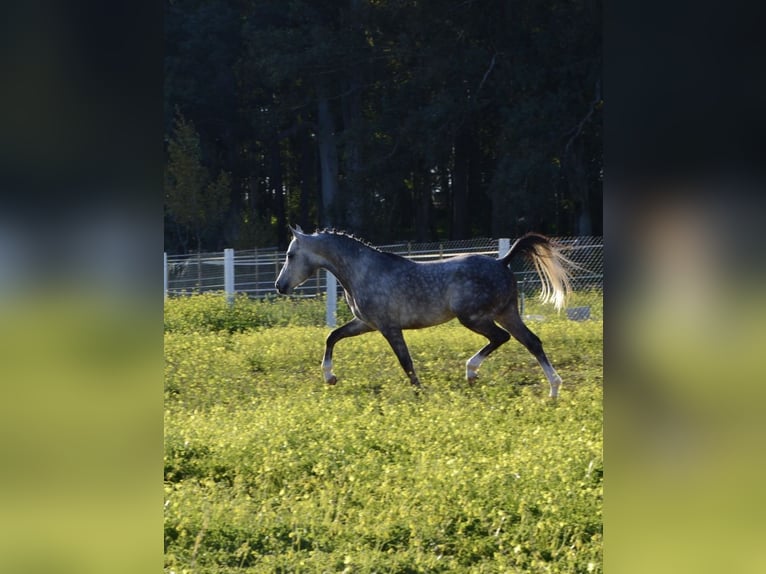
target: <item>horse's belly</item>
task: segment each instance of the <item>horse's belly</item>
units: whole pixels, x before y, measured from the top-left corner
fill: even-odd
[[[408,308],[399,309],[398,316],[400,325],[405,329],[417,329],[437,325],[448,321],[455,316],[446,305],[433,306],[413,305]]]
[[[427,320],[424,318],[420,320],[416,318],[402,324],[402,329],[419,329],[438,325],[446,322],[454,318],[452,314],[435,317],[431,317]]]
[[[401,302],[396,305],[381,306],[374,309],[365,305],[360,305],[350,302],[352,314],[369,325],[379,330],[383,327],[390,326],[402,329],[418,329],[443,323],[453,319],[454,315],[447,306],[443,305],[427,307],[417,303]]]
[[[427,285],[421,281],[414,284],[389,286],[353,296],[347,296],[347,301],[354,315],[369,325],[379,330],[386,327],[394,327],[402,329],[418,329],[443,323],[455,317],[449,303],[446,290],[443,285],[435,281]]]

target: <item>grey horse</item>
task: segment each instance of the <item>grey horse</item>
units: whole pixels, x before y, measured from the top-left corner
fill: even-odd
[[[516,280],[508,265],[515,257],[526,256],[533,262],[542,284],[541,298],[561,310],[571,290],[567,269],[570,263],[553,241],[542,235],[529,233],[518,239],[504,256],[497,258],[481,255],[463,255],[437,261],[416,262],[394,254],[381,251],[355,237],[333,230],[323,230],[310,234],[303,233],[299,226],[291,229],[293,237],[287,251],[286,260],[275,283],[276,290],[281,294],[287,294],[310,277],[320,268],[330,271],[344,287],[346,300],[355,318],[328,334],[322,366],[326,383],[335,384],[337,379],[332,370],[333,347],[342,339],[377,330],[386,338],[413,386],[421,387],[401,330],[429,327],[456,318],[467,328],[486,337],[490,341],[466,362],[466,377],[469,384],[475,383],[479,367],[487,356],[513,336],[532,353],[540,364],[550,385],[550,397],[556,398],[562,381],[545,354],[540,339],[523,323],[518,310]]]

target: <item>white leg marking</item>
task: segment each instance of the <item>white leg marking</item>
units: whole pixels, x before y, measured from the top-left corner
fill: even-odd
[[[562,379],[561,378],[553,367],[549,364],[541,364],[546,377],[548,379],[550,386],[550,398],[557,398],[559,388],[562,383]]]
[[[335,384],[336,378],[332,371],[332,360],[327,360],[322,362],[322,366],[325,382],[329,384]]]
[[[485,357],[477,353],[469,359],[466,363],[466,378],[468,382],[472,384],[476,379],[478,375],[478,370]]]

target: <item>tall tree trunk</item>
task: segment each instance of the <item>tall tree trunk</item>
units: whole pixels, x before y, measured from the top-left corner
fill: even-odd
[[[279,140],[275,138],[270,145],[270,172],[269,176],[270,188],[274,203],[274,211],[277,218],[277,243],[281,250],[287,247],[287,225],[285,203],[285,198],[282,173],[282,166]]]
[[[466,153],[468,163],[467,170],[467,200],[469,208],[466,215],[467,235],[470,238],[477,229],[489,228],[490,224],[486,220],[490,216],[486,207],[487,200],[482,187],[482,157],[481,150],[474,137],[474,133],[472,131],[468,136],[467,148]]]
[[[468,235],[468,184],[469,134],[462,128],[455,138],[454,153],[454,163],[452,189],[452,212],[451,239],[465,239]]]
[[[582,164],[583,152],[583,143],[581,137],[574,144],[566,162],[567,170],[567,185],[574,209],[573,218],[571,227],[577,235],[586,236],[592,235],[592,224],[591,220],[588,183],[585,168]]]
[[[413,219],[413,211],[414,191],[410,189],[405,185],[401,185],[399,189],[396,207],[396,212],[398,216],[392,223],[392,228],[390,231],[398,233],[405,233],[412,229]]]
[[[341,99],[343,126],[343,163],[344,183],[342,191],[344,208],[344,223],[353,231],[361,231],[364,219],[361,174],[363,164],[362,153],[363,125],[362,114],[362,70],[360,64],[352,62],[345,72],[344,91]],[[346,29],[352,44],[364,42],[364,34],[360,0],[349,0],[348,18]]]
[[[299,213],[299,224],[302,228],[308,230],[310,227],[309,212],[310,205],[315,202],[316,178],[316,158],[310,136],[308,130],[302,130],[299,136],[301,160],[300,159],[301,183],[301,189]]]
[[[431,192],[428,177],[423,175],[424,170],[418,170],[413,175],[414,191],[416,204],[415,205],[415,230],[416,240],[420,242],[424,242],[429,240],[431,236],[432,217]]]
[[[343,168],[344,176],[343,196],[344,210],[344,224],[348,225],[352,231],[360,231],[363,224],[363,207],[361,183],[362,160],[361,99],[361,82],[357,70],[352,70],[350,80],[345,95],[341,98],[343,116],[344,130]]]
[[[318,124],[317,135],[321,177],[321,225],[327,227],[331,227],[336,219],[335,210],[335,205],[338,194],[338,156],[335,132],[335,124],[326,89],[321,85],[317,89],[318,97]]]
[[[452,200],[450,188],[450,181],[451,171],[448,163],[445,165],[440,165],[438,169],[438,176],[440,192],[440,201],[437,216],[439,226],[445,225],[447,232],[450,228],[452,208]],[[446,230],[441,229],[442,233]]]

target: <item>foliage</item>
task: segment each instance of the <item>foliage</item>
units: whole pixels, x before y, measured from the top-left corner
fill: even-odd
[[[222,331],[235,332],[279,326],[322,326],[325,322],[325,309],[326,305],[324,297],[307,298],[286,298],[268,297],[261,299],[251,299],[245,294],[237,294],[230,305],[222,292],[206,292],[189,296],[175,297],[165,301],[164,323],[165,332],[211,332]],[[338,321],[346,321],[352,317],[346,305],[338,305]]]
[[[265,241],[274,236],[284,244],[287,221],[309,228],[328,225],[343,227],[377,243],[409,237],[424,240],[473,236],[514,236],[532,229],[553,235],[601,233],[601,3],[578,0],[567,2],[456,2],[447,7],[441,2],[272,0],[234,3],[217,0],[177,0],[168,4],[166,23],[166,117],[178,108],[199,128],[203,164],[213,173],[231,173],[230,202],[225,227],[203,239],[206,244],[224,239],[234,247],[253,237]],[[182,250],[171,213],[166,230],[166,251]],[[253,234],[264,222],[271,232]]]
[[[192,122],[186,120],[181,113],[177,113],[174,133],[168,144],[168,159],[165,186],[165,207],[176,223],[192,233],[196,241],[196,248],[200,249],[203,234],[214,229],[220,224],[227,209],[230,198],[230,176],[224,172],[220,172],[216,179],[211,180],[208,170],[202,163],[199,136]]]
[[[253,300],[243,293],[236,294],[230,305],[222,292],[205,292],[186,296],[172,297],[164,303],[164,332],[207,332],[226,331],[231,333],[280,326],[324,326],[326,319],[326,300],[325,296],[288,298],[273,296]],[[541,303],[536,293],[526,294],[523,304],[523,314],[533,320],[560,321],[566,319],[566,313],[555,314],[550,305]],[[603,295],[600,290],[576,292],[571,295],[568,304],[569,308],[583,306],[588,307],[591,319],[603,319]],[[338,324],[351,320],[351,312],[345,303],[339,302],[336,313]]]
[[[557,403],[549,402],[544,378],[533,358],[517,344],[508,343],[483,364],[478,383],[469,389],[463,378],[464,360],[483,344],[483,339],[455,323],[407,333],[407,339],[426,391],[415,395],[383,338],[375,333],[343,341],[334,353],[338,385],[324,386],[319,365],[326,328],[284,320],[285,326],[234,331],[190,328],[211,321],[188,313],[185,325],[178,314],[167,328],[175,303],[211,305],[208,299],[195,297],[166,303],[165,366],[165,566],[167,572],[494,572],[505,571],[600,572],[602,552],[602,398],[601,321],[548,321],[532,325],[566,382]],[[263,302],[263,306],[285,306],[285,318],[295,302]]]

